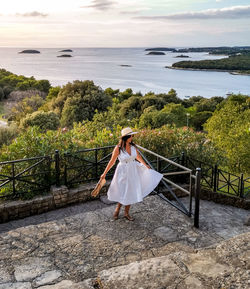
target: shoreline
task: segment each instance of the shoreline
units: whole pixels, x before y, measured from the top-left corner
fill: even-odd
[[[233,70],[232,71],[230,70],[211,69],[190,68],[176,67],[169,66],[165,66],[165,68],[170,69],[180,70],[195,71],[199,71],[216,72],[228,72],[229,74],[236,75],[241,75],[250,76],[250,73],[245,73],[241,71]]]

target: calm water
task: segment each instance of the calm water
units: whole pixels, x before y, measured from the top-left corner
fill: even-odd
[[[168,52],[162,56],[147,55],[143,48],[77,48],[73,49],[72,58],[58,58],[57,56],[64,53],[57,52],[62,49],[49,48],[51,49],[37,48],[42,54],[17,54],[24,48],[0,48],[0,67],[17,74],[21,74],[27,76],[33,76],[37,79],[48,79],[53,86],[59,85],[63,85],[74,80],[92,80],[103,88],[111,87],[117,89],[123,90],[127,88],[132,88],[134,92],[140,91],[144,93],[151,91],[158,92],[168,92],[172,87],[176,90],[179,97],[201,95],[205,97],[220,96],[226,96],[228,92],[250,94],[250,76],[242,76],[232,75],[226,72],[186,71],[167,69],[163,67],[183,59],[174,57],[179,54]],[[213,59],[221,58],[221,56],[211,56],[205,53],[186,53],[191,57],[190,60]],[[123,67],[120,65],[130,65],[133,67]]]

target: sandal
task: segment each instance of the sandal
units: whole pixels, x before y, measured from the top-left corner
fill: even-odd
[[[116,210],[113,216],[113,219],[116,220],[118,219],[119,215],[119,211]]]
[[[124,219],[125,218],[130,221],[134,221],[134,218],[129,215],[124,215]]]

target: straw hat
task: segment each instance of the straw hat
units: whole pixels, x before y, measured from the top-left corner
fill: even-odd
[[[129,127],[127,127],[121,130],[121,137],[124,137],[125,136],[137,134],[139,132],[133,132],[131,128]]]
[[[102,187],[105,185],[106,181],[105,179],[100,179],[99,181],[92,192],[91,191],[91,195],[92,197],[96,197],[99,193]]]

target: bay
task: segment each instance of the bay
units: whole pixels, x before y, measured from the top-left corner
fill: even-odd
[[[250,94],[250,76],[238,75],[232,75],[227,72],[175,70],[164,68],[175,62],[183,60],[183,58],[174,58],[181,53],[166,52],[166,55],[148,55],[144,48],[69,48],[74,51],[70,53],[72,57],[68,58],[56,57],[66,52],[58,52],[64,48],[35,48],[41,52],[40,54],[21,54],[17,53],[27,48],[0,48],[0,67],[19,75],[33,76],[37,79],[48,79],[53,86],[60,85],[64,85],[75,80],[93,80],[95,84],[100,86],[104,89],[108,87],[123,90],[130,88],[135,92],[141,91],[143,94],[152,91],[156,93],[166,93],[172,88],[176,90],[179,97],[183,98],[189,96],[200,95],[205,97],[220,96],[224,97],[229,93],[237,93]],[[191,57],[184,60],[218,59],[226,56],[212,56],[207,53],[184,53]]]

